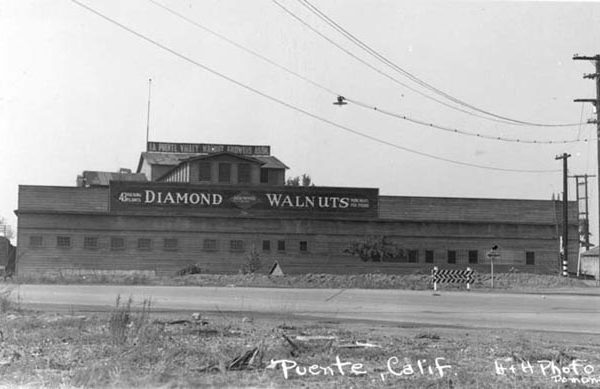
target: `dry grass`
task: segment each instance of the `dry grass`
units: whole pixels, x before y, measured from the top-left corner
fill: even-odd
[[[228,286],[233,285],[241,287],[284,287],[307,288],[328,288],[345,289],[352,288],[375,289],[395,289],[424,290],[432,288],[431,277],[427,274],[390,275],[377,273],[373,274],[347,275],[319,274],[311,274],[276,276],[270,276],[255,273],[226,275],[218,274],[192,274],[180,276],[166,276],[160,277],[143,274],[136,274],[125,276],[108,276],[104,274],[80,276],[72,275],[68,276],[64,275],[46,276],[35,278],[19,278],[15,281],[19,283],[102,284],[148,285],[191,286]],[[495,275],[494,291],[530,291],[538,289],[565,288],[588,288],[587,284],[578,279],[549,275],[543,275],[524,273],[500,273]],[[490,290],[490,274],[477,274],[472,289],[485,291]],[[445,290],[456,289],[465,289],[465,285],[444,284],[439,286]]]
[[[14,311],[20,311],[20,300],[19,296],[14,294],[14,287],[10,286],[4,286],[0,288],[0,313],[3,314]]]
[[[2,339],[0,351],[0,387],[69,387],[128,388],[179,387],[352,388],[556,388],[585,386],[555,384],[540,372],[499,375],[495,373],[494,360],[500,360],[504,364],[517,366],[523,361],[550,360],[563,367],[575,360],[587,360],[600,375],[600,341],[595,336],[511,331],[435,328],[402,328],[389,324],[344,323],[330,320],[324,321],[301,319],[289,315],[282,317],[244,317],[227,313],[193,315],[150,312],[150,301],[137,302],[117,297],[114,308],[109,312],[82,315],[72,311],[62,315],[36,312],[14,311],[0,316]],[[343,362],[361,363],[366,374],[357,376],[350,374],[350,366],[344,367],[345,375],[314,376],[307,374],[300,376],[291,370],[286,380],[280,368],[269,368],[271,360],[291,359],[306,369],[312,365],[327,366],[335,363],[337,357]],[[445,358],[441,363],[451,366],[443,377],[436,373],[418,374],[417,362],[425,360],[425,366],[434,366],[435,358]],[[415,373],[398,377],[388,374],[387,363],[391,357],[397,357],[400,365],[393,365],[398,372],[404,365],[411,364]],[[240,362],[243,355],[252,357]]]

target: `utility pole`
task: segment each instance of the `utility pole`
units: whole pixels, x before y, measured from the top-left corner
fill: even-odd
[[[591,245],[590,242],[589,219],[589,200],[588,179],[597,176],[585,174],[583,175],[577,175],[569,176],[569,178],[575,178],[576,197],[577,201],[579,214],[578,217],[580,224],[580,234],[584,240],[579,242],[589,251]],[[581,188],[583,185],[583,191]]]
[[[562,236],[562,275],[567,277],[568,273],[568,165],[567,160],[571,155],[567,153],[563,153],[563,154],[555,157],[556,160],[563,159],[563,197],[562,201],[563,205],[563,216],[562,225],[563,229]]]
[[[598,177],[600,177],[600,54],[591,57],[589,56],[582,56],[575,54],[572,60],[586,60],[593,61],[595,66],[595,73],[589,74],[584,74],[583,78],[588,79],[596,80],[596,99],[575,99],[574,102],[591,102],[596,107],[596,120],[592,119],[588,120],[588,123],[595,123],[597,127],[597,161]],[[598,214],[599,228],[597,237],[600,239],[600,179],[598,180]]]

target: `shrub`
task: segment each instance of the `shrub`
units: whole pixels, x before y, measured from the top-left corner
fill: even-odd
[[[197,264],[192,264],[176,272],[177,277],[178,276],[182,276],[192,274],[199,274],[203,273],[201,267]]]
[[[379,237],[367,237],[363,240],[355,241],[348,247],[343,252],[360,257],[362,261],[366,262],[370,261],[377,262],[400,260],[406,259],[404,250],[388,240],[384,235]]]
[[[242,266],[241,271],[244,274],[252,274],[258,271],[262,268],[262,264],[260,256],[254,246],[249,253],[246,258],[246,263]]]
[[[11,311],[16,309],[15,304],[11,296],[12,292],[12,289],[8,288],[3,288],[0,292],[0,313],[3,313]]]

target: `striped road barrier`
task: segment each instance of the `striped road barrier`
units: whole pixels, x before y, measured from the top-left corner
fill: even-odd
[[[459,270],[439,269],[436,265],[432,270],[432,278],[434,286],[434,291],[437,291],[437,283],[459,283],[464,284],[465,282],[467,286],[467,290],[470,290],[470,286],[474,281],[474,274],[473,270],[469,267],[465,270]]]

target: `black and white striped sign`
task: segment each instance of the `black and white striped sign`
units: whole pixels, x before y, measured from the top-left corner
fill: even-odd
[[[473,270],[469,268],[465,270],[459,270],[437,269],[437,267],[432,270],[433,283],[465,283],[470,284],[474,282]]]

